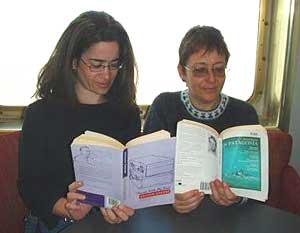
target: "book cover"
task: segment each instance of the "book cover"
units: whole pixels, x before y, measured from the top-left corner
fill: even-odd
[[[216,130],[206,125],[188,120],[184,120],[178,123],[177,128],[176,158],[175,163],[175,192],[183,192],[194,189],[197,189],[207,194],[211,194],[209,183],[216,178],[228,184],[233,192],[237,195],[263,201],[267,200],[268,192],[268,136],[265,128],[259,125],[236,126],[225,130],[219,134]]]

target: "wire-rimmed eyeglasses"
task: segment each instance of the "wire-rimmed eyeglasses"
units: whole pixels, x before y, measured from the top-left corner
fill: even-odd
[[[206,65],[201,63],[197,63],[192,66],[184,65],[183,67],[187,70],[192,72],[193,76],[201,78],[204,78],[209,76],[210,72],[211,71],[214,77],[219,77],[221,78],[226,76],[226,65],[222,63],[220,63],[213,65],[211,69]]]
[[[95,63],[92,63],[88,64],[82,57],[81,59],[82,63],[88,67],[90,72],[100,73],[104,72],[107,67],[108,69],[108,71],[116,71],[122,68],[123,66],[123,64],[118,61],[120,60],[117,59],[111,62],[106,62],[95,60],[91,60]]]

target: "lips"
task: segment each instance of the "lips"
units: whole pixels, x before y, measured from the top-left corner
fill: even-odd
[[[95,83],[97,87],[101,88],[105,88],[109,87],[109,84],[107,83],[103,83],[97,82]]]
[[[204,88],[205,92],[210,93],[214,93],[218,90],[215,88],[205,88],[205,90]]]

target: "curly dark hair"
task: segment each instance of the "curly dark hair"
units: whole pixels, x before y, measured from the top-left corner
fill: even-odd
[[[74,106],[79,105],[74,86],[78,78],[77,72],[72,69],[74,59],[78,62],[82,54],[90,47],[94,44],[102,41],[107,42],[117,42],[119,46],[119,57],[123,65],[119,71],[113,84],[106,96],[108,101],[117,106],[124,108],[136,105],[136,95],[137,67],[133,51],[129,37],[122,25],[111,16],[105,12],[89,11],[81,14],[75,19],[70,24],[66,29],[59,40],[49,60],[41,70],[38,76],[37,89],[34,95],[38,98],[52,98],[64,101]]]

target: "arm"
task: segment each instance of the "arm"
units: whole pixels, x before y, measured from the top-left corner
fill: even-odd
[[[164,129],[170,132],[172,132],[169,125],[168,124],[167,119],[170,119],[170,115],[168,114],[171,107],[170,107],[172,103],[168,103],[171,101],[168,98],[168,94],[161,94],[157,97],[156,97],[151,106],[146,117],[143,130],[144,134],[152,133],[153,132]],[[177,122],[171,122],[171,124],[174,123],[175,127]]]
[[[73,177],[71,162],[69,162],[69,154],[66,146],[61,146],[66,142],[62,142],[61,138],[55,139],[59,131],[57,122],[52,120],[54,114],[49,114],[48,108],[43,103],[39,102],[29,106],[27,109],[23,125],[19,149],[19,164],[18,185],[21,196],[27,206],[31,211],[33,215],[37,216],[43,220],[50,228],[55,226],[60,217],[66,217],[64,210],[60,208],[60,211],[56,212],[54,207],[61,205],[66,196],[68,185]]]

